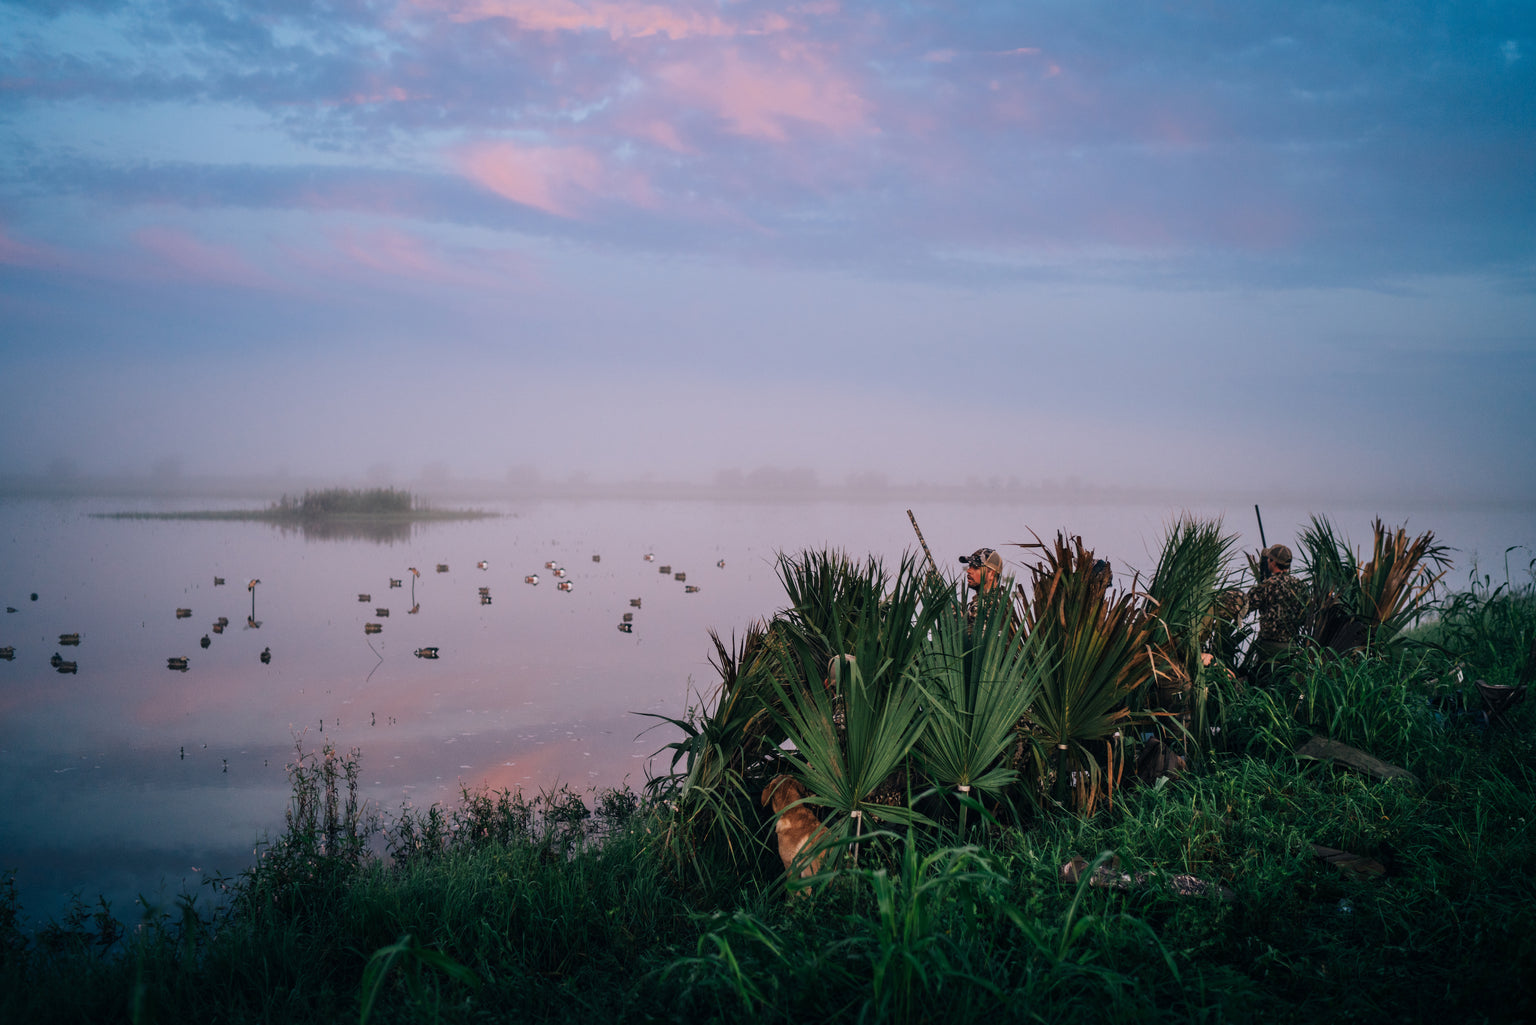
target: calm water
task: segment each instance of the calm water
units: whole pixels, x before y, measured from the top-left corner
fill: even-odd
[[[16,609],[0,618],[0,646],[14,646],[15,661],[0,661],[0,767],[9,792],[0,817],[0,869],[15,868],[24,908],[33,921],[57,914],[70,893],[105,894],[126,917],[137,894],[162,903],[216,871],[232,875],[250,863],[257,841],[280,831],[294,744],[361,749],[365,797],[384,811],[456,799],[461,785],[541,789],[561,782],[580,787],[644,783],[651,755],[675,736],[633,712],[677,714],[714,684],[708,628],[727,635],[782,604],[772,562],[775,551],[829,545],[894,560],[916,544],[902,503],[543,502],[499,507],[500,519],[419,526],[388,539],[313,538],[255,523],[104,520],[90,512],[177,508],[103,500],[56,502],[0,500],[0,604]],[[915,508],[934,553],[950,571],[959,553],[990,544],[1019,564],[1003,544],[1069,527],[1114,563],[1123,580],[1152,566],[1164,526],[1179,509],[1148,506],[1017,507],[950,503]],[[1329,510],[1330,517],[1357,543],[1368,539],[1371,515],[1425,529],[1463,550],[1450,580],[1463,586],[1472,552],[1501,573],[1505,546],[1536,543],[1533,510]],[[1268,540],[1292,542],[1309,509],[1265,509]],[[1219,515],[1256,547],[1251,508],[1194,510]],[[48,662],[55,651],[79,664],[76,675],[59,675]],[[558,591],[548,561],[564,566],[573,589]],[[166,669],[171,656],[188,657],[187,673]],[[436,662],[413,657],[426,645],[440,648]],[[616,629],[625,611],[634,613],[633,634]],[[59,646],[63,633],[80,633],[79,647]],[[209,629],[220,615],[231,623],[221,635]],[[254,577],[256,628],[249,628]]]

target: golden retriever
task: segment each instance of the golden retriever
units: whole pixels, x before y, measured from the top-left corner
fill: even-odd
[[[802,804],[792,808],[787,807],[809,795],[803,786],[797,779],[781,774],[770,780],[762,793],[761,804],[770,807],[778,815],[776,830],[779,853],[787,874],[793,879],[796,860],[802,850],[813,846],[824,838],[826,831],[810,807]],[[822,851],[806,862],[802,858],[798,874],[800,878],[806,878],[818,872],[826,852]]]

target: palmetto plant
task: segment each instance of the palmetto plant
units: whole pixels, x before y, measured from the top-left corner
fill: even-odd
[[[1053,546],[1045,546],[1043,560],[1031,568],[1031,585],[1018,584],[1015,603],[1022,629],[1033,638],[1047,663],[1036,698],[1030,710],[1030,757],[1037,784],[1057,802],[1090,814],[1101,800],[1111,800],[1122,771],[1122,731],[1134,722],[1131,704],[1142,695],[1153,679],[1150,649],[1154,623],[1143,614],[1139,597],[1129,592],[1112,598],[1094,567],[1094,554],[1078,539],[1058,534]]]
[[[807,802],[826,808],[827,846],[845,842],[865,831],[864,817],[872,813],[889,822],[910,823],[922,818],[908,807],[874,802],[876,792],[908,758],[926,725],[918,679],[923,642],[935,620],[954,603],[949,591],[907,556],[892,579],[875,559],[859,571],[830,553],[805,553],[797,559],[781,558],[779,573],[794,604],[779,618],[784,643],[763,666],[778,699],[770,711],[792,748],[784,752],[784,759],[812,795]]]
[[[968,631],[962,611],[957,605],[936,618],[923,652],[919,683],[928,713],[928,727],[917,739],[918,762],[929,782],[957,790],[964,797],[973,789],[1000,795],[1017,780],[1017,772],[1004,757],[1015,743],[1017,726],[1038,694],[1047,665],[1038,636],[1019,632],[1006,600],[979,603],[976,619]],[[999,584],[1003,596],[1013,588],[1011,580]],[[961,830],[964,834],[965,800],[961,802]]]
[[[1156,704],[1180,714],[1203,744],[1210,736],[1209,728],[1220,718],[1221,679],[1232,666],[1236,653],[1235,632],[1241,628],[1241,595],[1230,565],[1237,541],[1236,535],[1223,534],[1220,520],[1202,521],[1186,515],[1178,518],[1167,530],[1156,570],[1146,589],[1147,610],[1152,626]]]
[[[1315,516],[1299,537],[1310,588],[1310,633],[1317,645],[1337,651],[1391,644],[1400,632],[1431,608],[1436,587],[1450,567],[1449,548],[1436,543],[1430,530],[1410,539],[1405,527],[1387,528],[1379,518],[1374,520],[1371,558],[1363,562],[1347,540],[1339,536],[1327,517]]]

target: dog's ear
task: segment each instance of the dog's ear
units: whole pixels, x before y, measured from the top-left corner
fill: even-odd
[[[763,790],[760,801],[763,806],[769,806],[777,789],[787,781],[788,777],[781,775],[771,778]]]

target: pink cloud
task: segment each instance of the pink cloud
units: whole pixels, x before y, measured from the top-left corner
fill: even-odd
[[[21,241],[11,236],[4,226],[0,224],[0,264],[8,264],[18,266],[40,266],[46,264],[57,264],[63,262],[63,256],[51,248]]]
[[[854,130],[866,121],[871,106],[846,78],[804,49],[786,46],[779,49],[774,62],[764,62],[745,56],[735,46],[722,49],[709,60],[667,64],[658,70],[656,79],[676,100],[717,114],[735,134],[775,141],[786,141],[791,123],[807,124],[838,132]]]
[[[657,201],[648,181],[638,170],[607,165],[595,152],[578,146],[523,146],[509,141],[469,147],[460,155],[460,168],[472,181],[512,201],[561,217],[576,218],[597,201],[616,200],[643,207],[654,207]]]
[[[526,259],[516,253],[476,248],[452,248],[393,227],[362,227],[345,225],[333,227],[324,233],[325,246],[309,245],[284,249],[286,260],[316,275],[364,280],[391,279],[432,285],[474,289],[504,289],[509,282],[529,280],[535,276]]]
[[[161,226],[149,226],[134,233],[134,241],[142,249],[158,257],[163,265],[188,277],[216,281],[248,288],[272,288],[275,283],[269,275],[253,266],[234,248],[208,244],[178,229]]]
[[[688,10],[677,6],[592,0],[582,3],[571,0],[480,0],[470,3],[445,5],[439,0],[415,0],[418,6],[445,10],[452,19],[458,21],[505,19],[524,30],[549,32],[594,30],[606,32],[613,39],[664,36],[673,40],[697,37],[731,36],[741,31],[713,13]]]

